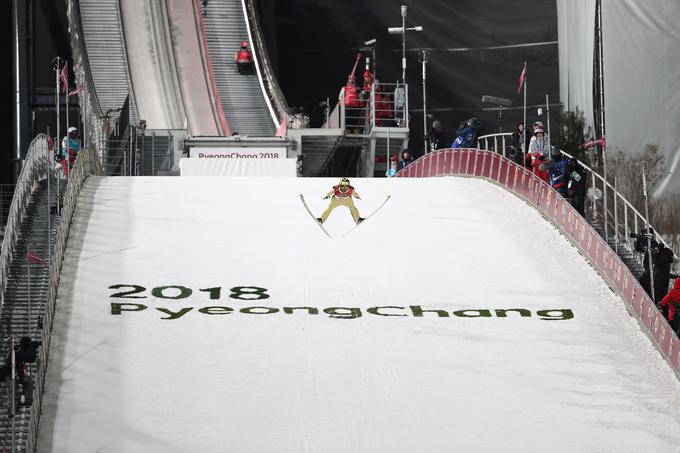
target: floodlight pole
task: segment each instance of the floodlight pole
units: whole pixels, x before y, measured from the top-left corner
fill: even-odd
[[[407,10],[407,5],[401,5],[402,27],[402,83],[406,84],[406,26],[405,26]]]
[[[650,295],[654,303],[656,304],[654,290],[654,282],[652,258],[651,243],[651,236],[649,220],[648,197],[646,177],[646,171],[647,161],[641,161],[642,169],[643,197],[645,208],[645,232],[647,239],[647,247],[648,269],[649,275]]]
[[[406,31],[422,31],[424,27],[420,26],[411,27],[407,28],[406,26],[407,6],[402,4],[401,9],[402,24],[401,27],[388,27],[388,33],[393,34],[402,34],[402,83],[405,84],[406,82]]]
[[[423,130],[424,150],[424,154],[428,154],[428,143],[427,114],[426,89],[426,67],[427,65],[429,52],[425,50],[421,50],[422,72],[422,78],[423,100]]]

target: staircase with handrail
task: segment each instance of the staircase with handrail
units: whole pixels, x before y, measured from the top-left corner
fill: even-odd
[[[240,75],[234,62],[234,55],[239,49],[240,41],[250,41],[243,2],[239,0],[211,0],[206,9],[203,19],[213,72],[221,106],[231,131],[241,135],[260,136],[273,136],[275,131],[275,125],[270,108],[267,103],[266,96],[257,74]]]
[[[635,277],[639,278],[644,271],[642,254],[635,251],[634,240],[630,238],[630,233],[636,233],[645,228],[646,219],[620,192],[607,181],[605,186],[605,178],[580,160],[578,162],[590,174],[591,187],[606,189],[603,195],[613,198],[614,212],[609,208],[605,214],[603,203],[598,203],[596,199],[592,199],[590,208],[586,210],[585,217],[588,222],[619,256]],[[505,156],[510,145],[512,133],[501,133],[482,136],[478,138],[478,148],[495,152]],[[667,247],[671,247],[660,235],[657,239]],[[574,157],[563,150],[562,154],[570,158]],[[622,214],[618,213],[618,206],[622,206]],[[605,230],[605,218],[607,223],[607,227]],[[678,254],[674,251],[677,261]]]

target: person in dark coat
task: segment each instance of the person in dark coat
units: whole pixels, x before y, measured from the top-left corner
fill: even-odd
[[[643,253],[643,274],[639,277],[639,282],[646,293],[651,295],[651,288],[649,274],[649,254],[647,251],[647,238],[644,232],[638,234],[635,246],[635,250],[640,253]],[[652,253],[652,265],[654,266],[656,259],[656,254],[658,250],[658,242],[653,238],[655,234],[653,229],[650,228],[650,234],[652,235],[652,239],[650,239],[650,245]]]
[[[474,117],[465,122],[460,124],[460,125],[456,132],[456,138],[453,142],[450,148],[472,148],[476,146],[477,138],[481,128],[481,122],[478,118]]]
[[[552,159],[545,164],[548,168],[549,176],[549,182],[552,187],[559,192],[565,199],[567,195],[567,169],[569,162],[562,154],[560,148],[555,148],[552,154]]]
[[[585,169],[579,164],[577,158],[570,158],[566,171],[567,191],[567,196],[569,201],[576,210],[583,216],[585,215],[585,211],[586,177]]]
[[[402,170],[403,169],[412,163],[414,160],[409,151],[407,150],[403,150],[402,153],[402,159],[399,163],[398,166],[398,170]]]
[[[664,312],[670,324],[674,331],[680,333],[680,277],[675,278],[673,289],[662,298],[659,304]]]
[[[656,249],[656,252],[653,257],[654,287],[655,299],[655,303],[659,303],[662,298],[668,293],[669,287],[671,266],[674,261],[673,251],[665,246],[662,242],[659,242]]]
[[[428,152],[434,151],[445,147],[447,142],[442,122],[438,120],[435,120],[432,125],[428,133]]]
[[[15,394],[17,405],[20,401],[20,394],[18,390],[18,384],[23,388],[24,404],[28,405],[32,404],[33,392],[34,383],[30,376],[25,372],[25,366],[35,362],[37,358],[37,350],[41,343],[37,341],[33,341],[28,337],[22,337],[18,346],[15,347],[15,375],[17,387]],[[0,380],[6,380],[11,378],[11,351],[9,351],[4,364],[0,369]],[[9,384],[7,389],[11,391]]]
[[[511,157],[514,162],[519,165],[524,165],[524,157],[523,150],[524,152],[528,151],[531,138],[533,134],[531,130],[525,130],[524,123],[520,122],[512,136],[511,153]],[[522,148],[522,137],[524,140],[524,148]]]

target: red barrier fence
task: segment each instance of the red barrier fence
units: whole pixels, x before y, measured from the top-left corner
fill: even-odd
[[[628,310],[638,321],[644,331],[680,378],[680,340],[627,267],[605,241],[569,203],[552,188],[526,169],[494,152],[475,149],[443,149],[423,156],[398,173],[396,177],[416,177],[461,176],[481,178],[496,183],[523,199],[540,212],[549,221],[562,231],[571,242],[576,245],[610,286],[623,300]]]

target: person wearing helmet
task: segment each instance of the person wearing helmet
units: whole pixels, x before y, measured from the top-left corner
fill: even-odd
[[[339,206],[344,206],[349,209],[354,221],[358,224],[362,222],[364,218],[360,217],[359,213],[353,202],[352,197],[356,198],[360,200],[361,198],[351,185],[348,178],[342,178],[339,184],[333,187],[331,191],[323,199],[331,199],[329,206],[317,220],[321,224],[323,224],[334,209]]]
[[[78,135],[78,129],[75,127],[69,127],[67,135],[62,140],[60,160],[65,175],[68,176],[75,163],[75,162],[80,151],[80,139]]]
[[[248,49],[248,42],[244,41],[240,43],[240,49],[236,54],[234,62],[237,66],[239,74],[244,75],[254,74],[254,65],[252,52]]]

